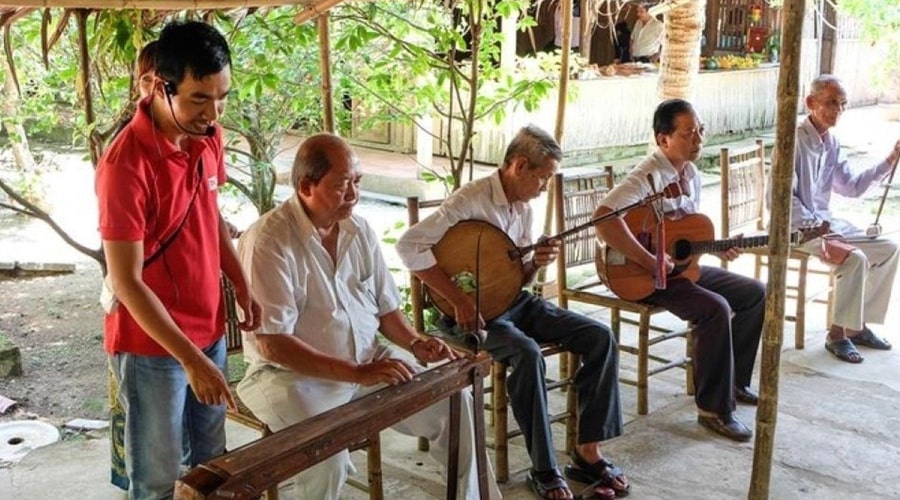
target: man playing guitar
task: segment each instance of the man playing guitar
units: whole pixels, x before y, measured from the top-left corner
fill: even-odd
[[[694,366],[695,399],[698,409],[698,423],[732,440],[747,441],[752,437],[752,431],[735,417],[736,400],[755,405],[759,399],[749,388],[764,317],[765,286],[757,280],[738,275],[718,267],[700,266],[699,278],[695,282],[677,274],[668,275],[664,285],[641,300],[665,308],[680,318],[693,323],[694,347],[692,355]],[[699,157],[703,140],[703,123],[689,102],[672,98],[661,103],[654,113],[653,128],[657,149],[643,160],[606,196],[594,215],[599,217],[643,198],[674,182],[683,187],[683,195],[661,201],[664,213],[690,214],[699,212],[701,184],[698,170],[692,162]],[[629,261],[645,268],[650,279],[657,274],[655,270],[664,266],[667,275],[676,268],[670,255],[653,255],[620,216],[596,225],[599,238]],[[719,256],[732,260],[738,256],[739,250],[732,247]]]
[[[468,332],[482,327],[489,332],[481,345],[493,358],[513,367],[508,379],[508,390],[514,416],[522,431],[532,463],[529,479],[536,493],[544,499],[572,499],[573,495],[557,466],[548,416],[544,362],[540,347],[542,343],[557,343],[581,357],[584,363],[573,380],[579,403],[577,446],[565,473],[571,478],[591,484],[591,498],[611,498],[628,494],[629,484],[623,472],[601,455],[600,442],[623,434],[623,424],[618,386],[617,347],[609,328],[580,314],[559,308],[525,291],[520,292],[505,312],[484,322],[472,297],[460,288],[442,268],[433,250],[449,230],[461,222],[473,219],[489,223],[504,233],[518,246],[531,245],[532,210],[528,202],[547,190],[547,183],[557,170],[562,154],[559,144],[543,130],[530,125],[520,130],[508,146],[502,165],[490,176],[470,182],[452,194],[437,211],[408,230],[399,240],[396,249],[402,260],[430,289],[452,305],[456,324]],[[519,287],[530,281],[537,269],[554,261],[561,242],[551,239],[521,257],[524,277]],[[484,253],[501,250],[506,256],[506,250],[484,248]],[[486,283],[475,285],[487,289]],[[491,269],[482,269],[483,276]]]

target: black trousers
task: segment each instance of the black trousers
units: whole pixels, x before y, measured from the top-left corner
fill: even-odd
[[[765,312],[765,286],[757,280],[736,274],[717,267],[701,266],[700,278],[695,284],[684,278],[669,279],[665,290],[655,291],[645,302],[663,307],[682,319],[694,324],[694,349],[692,354],[694,362],[695,402],[700,409],[718,413],[730,412],[735,410],[734,386],[749,386],[759,343]]]

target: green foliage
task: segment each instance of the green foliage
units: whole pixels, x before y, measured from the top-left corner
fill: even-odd
[[[284,134],[294,127],[306,134],[321,131],[321,95],[319,91],[317,35],[313,23],[296,24],[293,20],[296,10],[289,8],[274,8],[241,18],[220,15],[216,20],[217,25],[225,32],[233,52],[233,90],[229,97],[228,108],[221,121],[224,127],[235,134],[229,136],[226,146],[229,152],[229,164],[238,170],[239,176],[229,180],[250,199],[261,215],[272,208],[275,202],[273,196],[276,178],[274,163]]]
[[[509,110],[521,105],[527,110],[534,110],[555,86],[559,68],[548,68],[531,58],[518,58],[515,64],[500,66],[501,35],[498,15],[520,11],[526,25],[534,21],[525,14],[529,3],[522,0],[465,0],[456,4],[457,10],[451,11],[439,3],[421,4],[412,10],[406,2],[347,3],[335,11],[334,48],[342,53],[342,64],[334,69],[343,91],[354,97],[355,116],[363,126],[389,122],[414,124],[415,120],[436,116],[456,122],[460,128],[452,127],[464,138],[438,137],[452,153],[455,146],[460,160],[449,175],[453,187],[459,186],[466,151],[457,144],[472,132],[474,124],[485,120],[501,123]],[[449,177],[437,174],[434,178],[443,180]]]
[[[900,67],[897,55],[900,51],[900,0],[883,0],[876,2],[869,0],[841,0],[835,3],[839,12],[849,15],[859,22],[864,40],[877,44],[885,48],[885,57],[884,64],[879,68],[885,75],[889,74]]]

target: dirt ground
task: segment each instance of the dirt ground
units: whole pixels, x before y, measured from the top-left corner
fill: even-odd
[[[78,265],[76,272],[68,275],[28,278],[0,278],[0,295],[4,307],[0,311],[0,332],[20,349],[24,374],[20,377],[0,378],[0,394],[16,401],[17,405],[0,417],[0,421],[37,417],[55,424],[62,424],[73,418],[106,419],[107,388],[106,383],[106,357],[102,348],[102,313],[96,298],[100,276],[99,266],[86,263]]]

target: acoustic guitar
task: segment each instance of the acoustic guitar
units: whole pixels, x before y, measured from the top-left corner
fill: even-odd
[[[732,248],[744,249],[768,246],[769,235],[761,235],[715,240],[713,222],[703,214],[689,214],[674,218],[668,214],[664,217],[665,239],[663,248],[671,257],[675,267],[668,277],[686,278],[695,283],[699,277],[699,256],[706,253],[722,252]],[[626,300],[641,301],[656,291],[654,276],[644,268],[631,260],[621,252],[606,245],[601,245],[596,254],[595,261],[600,279],[619,297]],[[624,218],[625,224],[648,251],[655,254],[659,245],[655,239],[656,214],[650,206],[630,211]],[[828,231],[827,227],[810,227],[801,229],[791,234],[791,246],[797,245],[821,235]]]

